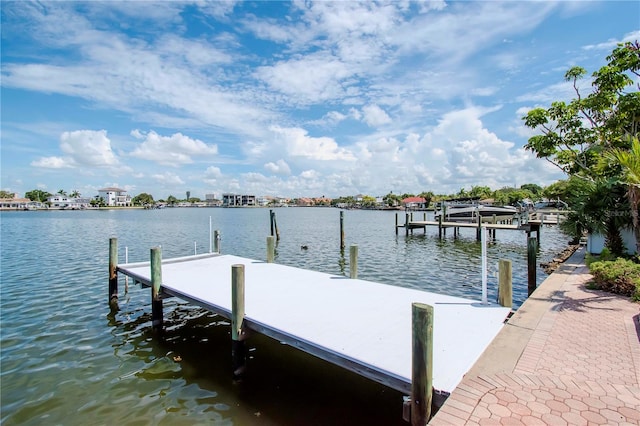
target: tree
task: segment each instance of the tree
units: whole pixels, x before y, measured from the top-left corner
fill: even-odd
[[[175,205],[178,201],[176,197],[172,195],[169,195],[167,198],[166,202],[170,205]]]
[[[572,82],[576,96],[569,104],[561,101],[553,102],[548,109],[534,108],[523,119],[527,126],[541,133],[531,137],[525,147],[558,167],[569,175],[588,181],[595,185],[589,193],[594,197],[619,193],[622,186],[619,178],[622,168],[614,163],[602,168],[602,157],[617,150],[629,151],[631,138],[637,136],[640,129],[640,96],[630,75],[640,76],[640,46],[637,42],[619,44],[607,58],[607,64],[592,74],[592,93],[583,97],[577,82],[587,74],[582,67],[572,67],[565,75],[565,80]],[[606,223],[604,227],[606,243],[617,244],[616,232],[619,236],[620,219],[618,215],[609,214],[604,216]],[[636,223],[633,227],[637,238],[636,245],[640,248],[640,234]],[[605,208],[595,200],[584,200],[585,204]],[[587,218],[582,218],[583,222],[588,222]]]
[[[51,195],[53,195],[48,192],[37,189],[33,190],[25,193],[25,197],[31,200],[32,201],[41,202],[45,202]]]
[[[533,197],[537,197],[541,194],[543,189],[540,185],[534,184],[524,184],[520,186],[520,189],[530,191],[533,196]]]
[[[636,136],[632,141],[632,145],[630,150],[617,149],[613,150],[604,158],[620,165],[622,169],[621,182],[627,187],[627,198],[629,202],[631,219],[636,241],[636,251],[640,254],[640,229],[638,215],[640,204],[640,141]]]
[[[154,201],[153,196],[147,193],[142,193],[132,198],[132,203],[135,205],[150,205],[154,204]]]
[[[12,199],[15,197],[15,193],[10,192],[5,190],[0,190],[0,198],[7,199]]]
[[[81,196],[80,192],[76,190],[72,191],[69,195],[70,198],[77,198]]]
[[[433,199],[434,199],[434,193],[431,191],[424,191],[426,192],[422,192],[417,196],[425,199],[425,207],[428,207]]]
[[[67,192],[65,190],[61,189],[56,193],[63,196],[67,196]]]

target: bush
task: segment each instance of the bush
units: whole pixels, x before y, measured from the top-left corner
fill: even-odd
[[[590,271],[594,278],[593,282],[596,288],[614,293],[632,297],[635,300],[640,300],[640,265],[630,260],[622,258],[614,260],[603,260],[591,262],[589,266]]]

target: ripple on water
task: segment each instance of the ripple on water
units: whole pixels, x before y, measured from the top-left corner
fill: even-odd
[[[251,365],[257,366],[243,386],[230,381],[229,322],[211,313],[175,299],[165,299],[165,337],[159,338],[150,331],[149,289],[130,283],[128,294],[124,294],[124,279],[119,280],[121,311],[110,317],[107,306],[108,237],[118,236],[120,261],[124,263],[124,247],[128,248],[130,262],[148,260],[150,247],[161,245],[164,258],[192,254],[194,240],[201,253],[209,248],[209,217],[213,218],[214,229],[221,230],[223,252],[256,259],[265,258],[265,238],[269,231],[269,212],[263,209],[167,209],[163,211],[96,211],[86,212],[0,213],[0,251],[2,263],[0,270],[1,354],[1,424],[10,425],[66,424],[173,425],[211,424],[216,425],[275,425],[302,424],[311,412],[317,424],[333,424],[338,417],[346,424],[404,424],[398,414],[400,394],[350,374],[260,336],[251,338]],[[349,275],[349,245],[359,244],[359,278],[464,297],[480,298],[480,249],[473,232],[462,231],[459,239],[438,240],[437,230],[395,236],[393,213],[345,211],[346,250],[340,251],[339,211],[334,209],[291,209],[276,209],[280,236],[276,258],[279,263],[335,274]],[[489,244],[489,265],[504,257],[514,261],[514,296],[518,304],[526,297],[526,241],[523,233],[498,232],[498,242]],[[543,228],[539,262],[547,261],[564,247],[566,238],[552,228]],[[495,277],[489,277],[490,297],[495,290]],[[354,404],[354,395],[361,395],[366,404]],[[539,283],[545,275],[538,271]]]

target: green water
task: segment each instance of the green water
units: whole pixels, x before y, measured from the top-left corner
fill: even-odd
[[[162,210],[15,212],[0,212],[0,250],[1,424],[6,425],[83,425],[88,424],[148,425],[212,424],[217,425],[405,425],[401,418],[401,394],[262,336],[251,336],[248,374],[241,383],[232,382],[229,325],[224,319],[177,299],[164,300],[165,335],[160,339],[151,332],[149,290],[132,285],[124,295],[124,278],[120,278],[120,313],[110,318],[107,304],[108,238],[117,236],[121,263],[127,247],[129,262],[148,260],[150,247],[161,245],[165,258],[209,251],[209,221],[222,233],[221,252],[264,260],[270,219],[268,209],[166,209]],[[339,210],[328,208],[275,208],[281,239],[277,247],[276,262],[336,274],[348,274],[348,245],[359,244],[359,278],[466,297],[480,299],[480,246],[473,230],[462,230],[461,238],[439,240],[435,229],[408,236],[394,234],[394,212],[345,211],[346,254],[339,251]],[[493,271],[499,258],[513,260],[515,303],[520,304],[526,295],[526,240],[523,232],[499,231],[497,241],[489,245],[489,264]],[[566,245],[567,238],[551,227],[543,228],[539,260],[548,260]],[[489,299],[495,299],[496,278],[489,274]],[[538,282],[546,277],[539,269]]]

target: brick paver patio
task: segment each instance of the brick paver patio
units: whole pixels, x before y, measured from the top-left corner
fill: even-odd
[[[619,425],[640,425],[640,304],[632,302],[627,298],[585,288],[585,284],[591,279],[584,261],[584,252],[582,248],[543,283],[508,322],[504,329],[431,420],[430,425],[486,424],[491,425],[586,425],[606,424]]]

